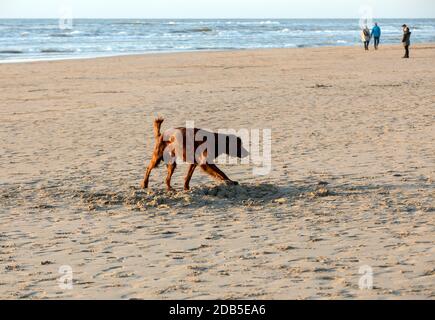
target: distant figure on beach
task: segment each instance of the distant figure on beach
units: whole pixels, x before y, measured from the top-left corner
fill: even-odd
[[[374,46],[375,50],[377,50],[379,46],[381,34],[381,29],[378,25],[378,23],[375,23],[375,25],[372,30],[371,35],[374,39]]]
[[[402,43],[405,49],[405,54],[403,58],[409,58],[409,52],[411,33],[409,27],[405,24],[401,27],[403,27],[403,32]]]
[[[370,30],[366,25],[365,27],[361,33],[361,40],[363,41],[365,50],[367,51],[369,50],[370,38]]]

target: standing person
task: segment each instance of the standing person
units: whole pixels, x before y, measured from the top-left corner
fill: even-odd
[[[378,23],[375,23],[375,25],[372,30],[371,35],[374,39],[374,46],[375,50],[377,50],[379,46],[381,34],[381,29],[378,25]]]
[[[405,49],[405,54],[403,58],[409,58],[409,52],[411,33],[409,27],[405,24],[401,27],[403,27],[403,32],[402,43]]]
[[[361,40],[363,41],[365,50],[367,51],[369,50],[370,36],[370,31],[368,27],[366,25],[365,27],[361,33]]]

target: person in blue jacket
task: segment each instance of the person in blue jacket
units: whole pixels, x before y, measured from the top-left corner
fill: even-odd
[[[378,23],[375,23],[375,25],[372,30],[371,35],[374,39],[374,44],[375,50],[377,50],[379,46],[381,34],[381,29],[378,25]]]

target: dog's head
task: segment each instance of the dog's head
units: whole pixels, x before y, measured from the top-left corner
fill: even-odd
[[[227,135],[225,141],[226,139],[226,152],[229,156],[241,158],[245,158],[249,156],[249,152],[243,147],[243,143],[241,138],[237,136],[233,135]]]

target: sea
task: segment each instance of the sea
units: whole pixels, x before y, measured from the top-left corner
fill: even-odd
[[[54,19],[0,19],[0,63],[45,60],[98,57],[137,54],[167,52],[202,51],[269,48],[290,48],[336,46],[352,46],[361,45],[360,35],[361,23],[358,19],[221,19],[214,20],[200,19],[162,19],[156,20],[142,19],[77,19],[65,22]],[[382,31],[381,44],[400,44],[403,24],[409,25],[412,32],[412,43],[435,43],[435,19],[377,19]]]

